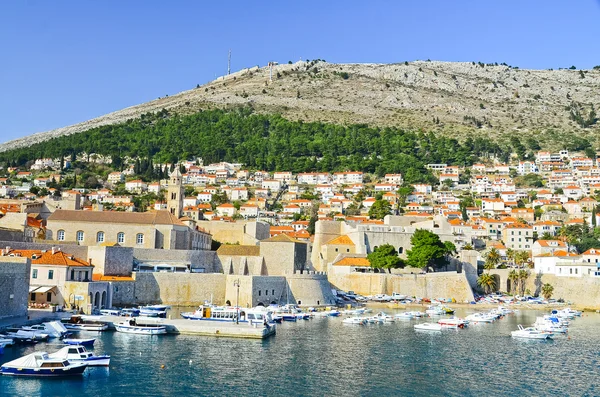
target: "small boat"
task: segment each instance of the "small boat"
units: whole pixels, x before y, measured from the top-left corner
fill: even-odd
[[[100,314],[104,316],[120,316],[121,314],[121,310],[119,309],[102,309],[101,311],[100,309]]]
[[[40,324],[22,327],[23,330],[28,331],[35,331],[39,332],[43,334],[47,334],[49,338],[61,338],[65,337],[68,333],[68,331],[62,323],[58,321],[53,321],[51,322],[47,322]]]
[[[10,331],[6,335],[16,341],[20,343],[28,343],[29,340],[34,341],[45,341],[49,339],[49,335],[40,331],[17,329],[9,329]]]
[[[106,331],[108,328],[108,324],[105,322],[100,320],[99,316],[94,316],[74,315],[69,318],[60,320],[64,326],[67,330],[76,331]]]
[[[359,317],[350,317],[343,320],[342,323],[348,325],[366,325],[367,323],[366,319]]]
[[[0,340],[4,342],[6,347],[13,344],[34,344],[40,341],[44,340],[44,339],[33,337],[20,335],[16,329],[14,332],[9,332],[5,335],[0,335]],[[7,342],[12,340],[12,344]]]
[[[85,363],[72,363],[64,359],[52,358],[45,352],[36,352],[6,363],[0,365],[0,373],[4,375],[45,377],[59,377],[79,375],[83,374],[88,365]]]
[[[13,339],[5,336],[6,335],[0,335],[0,344],[1,344],[6,347],[7,346],[11,346],[15,343]]]
[[[550,332],[555,333],[560,333],[564,334],[568,332],[568,328],[552,321],[542,318],[538,317],[533,325],[537,330]]]
[[[269,323],[273,322],[271,310],[260,307],[250,309],[233,307],[221,307],[209,305],[203,305],[193,312],[185,312],[180,315],[185,319],[191,320],[208,321],[230,322],[247,323]]]
[[[411,312],[403,312],[398,314],[397,313],[394,317],[397,319],[404,320],[409,320],[415,317],[413,315]]]
[[[513,338],[536,339],[551,339],[554,335],[553,333],[544,331],[540,331],[533,327],[529,327],[525,328],[521,325],[518,325],[518,330],[510,332]]]
[[[140,315],[140,309],[134,308],[125,308],[120,310],[120,316],[129,317],[136,317]]]
[[[380,312],[376,314],[375,317],[378,318],[384,322],[390,322],[388,323],[395,322],[395,318],[392,316],[384,312]]]
[[[407,313],[410,313],[413,317],[418,318],[425,317],[426,315],[426,313],[419,311],[411,311]]]
[[[170,308],[171,307],[167,305],[149,305],[147,306],[141,306],[139,312],[139,316],[167,318],[166,317],[167,312]]]
[[[104,355],[96,356],[91,352],[87,351],[84,346],[78,345],[80,346],[68,346],[64,347],[56,352],[52,353],[48,355],[50,358],[54,358],[58,359],[67,360],[72,363],[85,363],[89,366],[109,366],[110,360],[110,355]]]
[[[446,314],[446,311],[439,305],[430,305],[425,312],[427,315],[432,316],[438,316]]]
[[[467,320],[455,317],[451,317],[453,318],[441,319],[437,323],[444,327],[455,328],[463,328],[467,326],[468,325],[468,321]]]
[[[137,334],[150,335],[159,335],[167,333],[166,326],[159,324],[138,324],[135,319],[130,320],[115,324],[115,327],[118,332]]]
[[[83,339],[65,338],[67,339],[63,339],[63,343],[64,343],[68,345],[76,345],[89,346],[93,346],[96,339],[92,338],[87,339]]]
[[[439,324],[433,323],[420,323],[422,324],[418,324],[414,325],[414,329],[417,330],[436,331],[441,331],[443,327]]]
[[[495,317],[485,313],[475,313],[468,315],[465,319],[470,322],[474,322],[477,323],[479,322],[490,323],[496,320],[496,318]]]

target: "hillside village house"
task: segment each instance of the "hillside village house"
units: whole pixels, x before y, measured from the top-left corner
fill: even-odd
[[[1,252],[2,256],[31,258],[31,267],[29,292],[30,296],[30,304],[51,304],[61,306],[78,306],[86,309],[88,304],[97,309],[111,307],[111,290],[108,282],[93,282],[93,265],[85,260],[77,258],[58,249],[44,250],[18,250],[8,247]]]
[[[502,239],[507,249],[520,250],[530,250],[533,243],[533,227],[529,225],[518,223],[514,223],[506,226],[502,231]]]

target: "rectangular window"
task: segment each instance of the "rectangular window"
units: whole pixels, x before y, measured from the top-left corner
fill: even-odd
[[[49,270],[48,273],[48,279],[50,280],[54,279],[53,278],[54,271],[53,270]]]
[[[30,301],[31,299],[31,301],[35,301],[36,299],[36,295],[35,293],[31,293]]]
[[[47,302],[51,302],[52,300],[52,296],[51,292],[48,292],[47,295],[46,299],[47,297]]]
[[[75,272],[72,268],[71,273],[71,280],[74,280],[75,278]]]
[[[37,279],[38,273],[38,269],[33,269],[32,272],[32,277],[33,279]]]

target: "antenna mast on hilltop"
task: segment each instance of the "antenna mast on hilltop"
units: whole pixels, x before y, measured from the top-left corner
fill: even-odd
[[[230,48],[228,55],[228,69],[227,73],[228,75],[230,74],[230,70],[231,54],[231,50]]]

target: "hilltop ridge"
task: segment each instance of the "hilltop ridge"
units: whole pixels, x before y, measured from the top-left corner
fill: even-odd
[[[600,105],[600,70],[525,70],[504,65],[463,62],[418,61],[392,64],[333,64],[318,60],[273,66],[273,80],[269,79],[269,67],[255,67],[241,70],[190,90],[120,110],[77,124],[13,140],[0,145],[0,151],[26,146],[60,136],[82,132],[95,127],[123,122],[149,112],[155,112],[164,109],[182,114],[191,114],[203,109],[251,106],[259,113],[277,113],[291,120],[318,121],[340,124],[360,123],[375,126],[390,126],[431,130],[454,136],[473,131],[496,136],[513,132],[529,134],[551,130],[586,135],[599,130],[598,125],[589,113]]]

